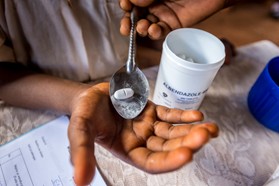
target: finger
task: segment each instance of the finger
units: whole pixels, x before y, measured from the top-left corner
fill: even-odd
[[[120,23],[120,33],[125,36],[129,36],[130,32],[131,25],[130,20],[130,13],[125,13],[125,14],[121,20]]]
[[[165,139],[171,139],[181,137],[187,135],[191,129],[193,125],[181,125],[175,126],[166,122],[158,122],[154,124],[154,134],[157,136],[161,137]]]
[[[148,31],[149,37],[154,40],[157,40],[165,38],[167,35],[172,29],[165,23],[160,21],[161,22],[154,23],[151,25]]]
[[[163,33],[162,29],[157,23],[153,23],[153,25],[152,23],[148,29],[148,35],[150,39],[157,40],[162,38],[163,37]]]
[[[151,23],[155,23],[159,21],[159,19],[155,16],[151,14],[148,14],[146,17],[146,19],[150,21]]]
[[[160,19],[160,22],[168,23],[167,24],[171,29],[172,30],[179,28],[182,28],[182,25],[180,21],[178,16],[177,16],[175,11],[168,6],[166,5],[159,4],[157,5],[156,5],[149,7],[149,13],[155,16]]]
[[[80,147],[76,150],[75,155],[75,157],[73,161],[74,163],[74,180],[77,185],[88,185],[93,180],[95,173],[96,160],[92,157],[94,157],[94,154],[90,152],[89,151],[87,147]],[[91,151],[93,152],[93,150],[91,147]]]
[[[206,128],[209,132],[212,138],[213,137],[217,137],[219,133],[219,129],[217,125],[218,124],[212,123],[205,123],[201,124],[195,124],[194,128],[193,126],[194,129],[199,128]]]
[[[143,148],[139,148],[135,149],[129,153],[129,156],[132,161],[137,167],[150,173],[160,173],[172,171],[177,169],[188,163],[192,160],[193,153],[190,149],[186,147],[182,147],[174,150],[173,151],[161,152],[153,152],[146,148],[141,147]]]
[[[120,8],[124,10],[125,11],[130,11],[132,9],[132,5],[129,0],[119,0],[119,2]]]
[[[70,149],[71,159],[74,166],[74,179],[77,185],[86,185],[90,183],[94,176],[96,162],[94,156],[94,140],[93,140],[89,129],[88,126],[84,120],[77,118],[76,118],[72,116],[68,130],[68,133],[70,145]]]
[[[160,21],[157,23],[159,25],[162,31],[161,37],[166,37],[168,33],[172,30],[167,23]]]
[[[218,130],[219,132],[217,125],[213,123],[192,124],[188,125],[179,125],[175,126],[171,124],[164,122],[158,122],[154,124],[154,134],[165,139],[172,139],[182,137],[191,133],[191,131],[201,128],[206,129],[209,133],[211,137],[215,137],[218,136]]]
[[[148,29],[150,25],[150,22],[149,21],[145,19],[142,19],[138,21],[137,24],[136,29],[138,33],[142,36],[143,36],[143,37],[148,35]]]
[[[210,132],[205,128],[197,128],[193,130],[192,129],[190,133],[189,134],[181,137],[170,139],[169,140],[161,138],[157,136],[153,136],[148,139],[147,144],[147,148],[148,148],[153,151],[169,151],[182,147],[187,147],[194,151],[196,151],[202,147],[203,145],[207,143],[211,136]]]
[[[162,106],[158,106],[160,105],[156,106],[157,117],[163,121],[173,123],[179,123],[194,122],[203,120],[203,113],[197,110],[188,110],[172,109]]]

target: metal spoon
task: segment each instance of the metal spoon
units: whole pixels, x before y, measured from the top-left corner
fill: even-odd
[[[121,116],[126,119],[133,119],[141,113],[145,106],[148,100],[149,90],[149,86],[148,81],[146,77],[143,73],[137,66],[135,62],[135,43],[136,37],[135,28],[136,16],[135,9],[131,13],[131,20],[130,43],[128,56],[128,59],[125,65],[116,72],[112,77],[110,81],[110,98],[115,109],[119,114]],[[115,92],[121,89],[128,89],[133,89],[133,95],[124,99],[117,99],[117,96],[115,96]]]

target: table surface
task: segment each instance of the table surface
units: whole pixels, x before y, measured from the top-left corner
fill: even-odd
[[[252,186],[262,185],[269,179],[279,164],[279,150],[278,146],[279,138],[279,133],[274,132],[266,128],[257,122],[250,113],[247,106],[247,95],[249,90],[264,67],[267,62],[272,58],[279,55],[279,49],[276,45],[269,41],[264,40],[237,48],[238,55],[233,59],[230,65],[223,66],[218,73],[206,95],[200,109],[205,115],[205,120],[214,121],[217,123],[220,129],[220,134],[218,138],[212,140],[199,151],[195,155],[193,161],[177,171],[162,174],[152,175],[137,169],[116,158],[106,150],[98,145],[96,145],[96,156],[100,171],[108,185],[132,185],[173,186],[177,185],[190,186],[207,186],[254,185]],[[2,102],[0,105],[0,144],[3,144],[26,132],[39,125],[58,117],[57,114],[47,111],[35,111],[11,107]],[[143,70],[150,82],[151,92],[151,100],[158,70],[158,66]]]

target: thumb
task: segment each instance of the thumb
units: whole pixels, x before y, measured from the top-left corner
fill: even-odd
[[[90,152],[86,147],[80,147],[75,153],[73,161],[74,167],[74,180],[77,186],[80,186],[89,185],[92,180],[93,180],[95,173],[96,161],[93,153],[91,152],[94,152],[92,148]]]
[[[94,154],[94,138],[93,134],[91,134],[89,126],[86,123],[83,119],[76,117],[71,116],[70,122],[68,130],[68,134],[70,146],[70,150],[71,160],[74,167],[74,179],[75,183],[79,186],[88,185],[92,180],[94,176],[95,172],[96,162]]]

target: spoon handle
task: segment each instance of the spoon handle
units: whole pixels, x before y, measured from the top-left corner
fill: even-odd
[[[126,65],[126,69],[128,73],[130,73],[134,71],[136,66],[135,62],[136,50],[135,44],[136,40],[135,25],[136,21],[135,8],[134,8],[131,13],[130,20],[131,18],[131,24],[130,37],[129,48],[128,59]]]

